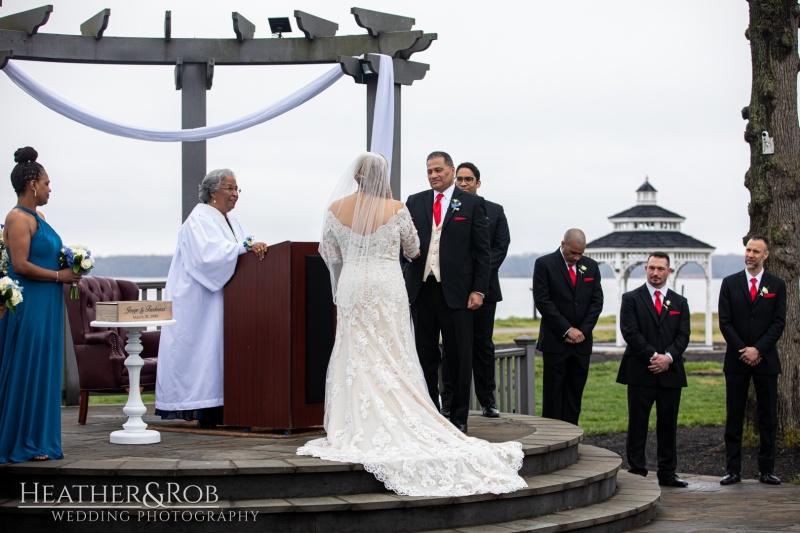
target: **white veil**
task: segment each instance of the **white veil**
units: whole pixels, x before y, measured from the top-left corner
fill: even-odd
[[[319,251],[330,272],[334,302],[338,305],[347,305],[354,300],[350,298],[360,291],[360,285],[355,276],[367,274],[367,261],[381,252],[375,245],[376,231],[395,214],[397,208],[392,196],[389,181],[389,169],[387,159],[379,153],[366,152],[359,155],[347,169],[334,189],[324,216]],[[340,277],[345,262],[351,267],[354,277],[343,292]]]

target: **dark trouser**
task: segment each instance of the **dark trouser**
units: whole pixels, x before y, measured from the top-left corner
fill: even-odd
[[[582,396],[588,373],[590,356],[579,354],[573,348],[569,347],[566,353],[543,353],[543,388],[542,417],[562,420],[577,426],[581,409]]]
[[[659,386],[644,386],[628,385],[627,393],[629,417],[626,446],[627,460],[630,472],[646,476],[648,471],[645,453],[649,419],[652,406],[655,401],[656,407],[657,469],[658,480],[668,480],[674,476],[677,468],[677,422],[680,402],[681,388],[666,388]]]
[[[760,442],[758,457],[758,467],[761,474],[774,474],[776,435],[778,422],[777,415],[777,375],[768,375],[752,374],[752,379],[756,394],[757,405],[758,427]],[[733,473],[741,473],[741,449],[743,426],[751,374],[735,374],[726,373],[726,410],[727,414],[725,430],[726,460],[727,471]]]
[[[440,332],[444,348],[444,356],[447,360],[448,371],[453,383],[453,391],[450,420],[457,425],[467,423],[470,388],[472,376],[472,311],[465,309],[452,309],[447,306],[440,283],[430,280],[423,283],[417,298],[411,307],[411,311],[415,329],[415,341],[416,347],[430,396],[437,408],[439,408],[439,367],[442,356],[439,349],[439,338]]]
[[[482,407],[492,406],[496,407],[495,393],[496,389],[495,368],[495,346],[492,340],[496,307],[496,302],[488,302],[484,301],[483,305],[473,313],[473,351],[472,368],[475,393]],[[442,362],[442,375],[443,389],[441,395],[443,409],[449,409],[452,397],[452,385],[450,381],[448,364],[446,356]]]

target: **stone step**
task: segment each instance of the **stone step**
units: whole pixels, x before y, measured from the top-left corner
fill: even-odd
[[[563,510],[533,518],[501,522],[486,523],[474,526],[429,530],[424,533],[550,533],[563,532],[600,533],[615,533],[625,531],[642,525],[653,519],[656,513],[656,506],[662,493],[656,482],[623,471],[617,474],[617,491],[609,499],[587,506]]]
[[[178,482],[181,486],[213,484],[220,499],[226,500],[322,497],[386,492],[384,486],[359,464],[333,462],[306,456],[295,456],[296,446],[271,445],[269,449],[275,453],[275,459],[252,459],[247,457],[215,460],[174,459],[154,457],[125,457],[109,459],[88,459],[58,462],[33,462],[4,465],[0,471],[7,482],[6,489],[0,483],[0,497],[18,495],[20,482],[51,479],[57,492],[64,486],[109,484],[109,475],[118,484],[138,487],[143,493],[147,484],[156,483],[162,487],[171,482]],[[572,465],[578,458],[579,443],[583,438],[583,432],[580,428],[558,421],[537,418],[537,424],[530,426],[530,433],[519,438],[526,455],[519,475],[534,476],[549,473]],[[531,418],[520,415],[504,415],[507,421],[513,422],[515,418]]]
[[[399,496],[385,491],[359,494],[345,494],[317,497],[242,499],[224,502],[222,506],[223,510],[258,513],[257,522],[267,531],[296,532],[315,531],[340,531],[372,533],[378,532],[418,531],[447,526],[468,527],[488,523],[529,519],[562,509],[587,506],[611,497],[617,489],[616,477],[621,463],[619,456],[606,450],[590,446],[580,446],[578,462],[548,474],[525,476],[529,488],[506,494],[481,494],[463,497],[423,497]]]

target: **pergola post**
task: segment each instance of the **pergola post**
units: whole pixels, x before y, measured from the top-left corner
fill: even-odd
[[[189,129],[206,126],[207,115],[206,106],[206,81],[207,65],[203,63],[186,63],[181,66],[175,67],[182,70],[181,77],[182,129]],[[182,142],[182,182],[181,186],[182,220],[186,220],[189,215],[198,203],[198,184],[206,174],[207,152],[206,141]]]

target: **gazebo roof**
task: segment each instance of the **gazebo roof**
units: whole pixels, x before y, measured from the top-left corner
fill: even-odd
[[[612,220],[619,218],[644,218],[673,219],[677,219],[684,220],[684,217],[654,204],[639,204],[608,218]]]
[[[714,248],[710,245],[677,231],[622,231],[614,232],[587,243],[586,250],[602,248],[636,249],[653,250],[660,249],[665,251],[676,248],[689,248],[714,250]]]

